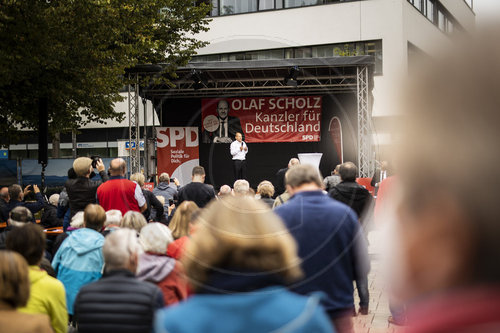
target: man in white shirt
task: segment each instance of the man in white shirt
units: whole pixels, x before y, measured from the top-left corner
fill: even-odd
[[[242,179],[246,179],[246,155],[248,152],[248,148],[246,144],[242,139],[242,133],[237,132],[235,136],[236,141],[233,141],[230,146],[230,152],[232,156],[233,164],[233,168],[235,180]]]

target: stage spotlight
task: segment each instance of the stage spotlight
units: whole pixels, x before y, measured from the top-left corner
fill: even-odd
[[[288,86],[297,87],[297,78],[300,72],[300,68],[297,66],[295,66],[290,68],[289,73],[287,77],[285,77],[284,84]]]

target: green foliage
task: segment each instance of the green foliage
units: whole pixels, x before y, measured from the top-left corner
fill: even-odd
[[[113,110],[113,104],[121,99],[118,92],[127,83],[124,79],[125,69],[140,64],[162,64],[166,75],[161,78],[167,82],[166,76],[175,76],[175,69],[186,64],[197,49],[206,45],[192,36],[208,29],[206,16],[210,9],[208,4],[186,0],[0,0],[0,39],[2,43],[0,50],[0,133],[0,144],[13,143],[18,128],[36,129],[38,125],[37,100],[45,95],[49,101],[49,128],[52,133],[74,129],[92,121],[103,122],[108,119],[122,120],[124,115]]]

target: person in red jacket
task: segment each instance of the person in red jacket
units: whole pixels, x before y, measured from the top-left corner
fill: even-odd
[[[166,255],[166,250],[169,244],[174,241],[169,228],[160,223],[154,222],[148,224],[141,229],[139,238],[145,252],[140,255],[136,276],[140,280],[151,282],[159,287],[163,293],[165,306],[177,303],[188,296],[187,282],[184,277],[182,263]]]
[[[97,191],[97,198],[100,205],[107,211],[114,209],[120,210],[123,215],[128,211],[144,212],[147,208],[146,200],[140,187],[138,184],[127,179],[125,177],[127,171],[126,167],[126,163],[122,158],[112,159],[109,169],[110,178],[107,182],[100,185]]]

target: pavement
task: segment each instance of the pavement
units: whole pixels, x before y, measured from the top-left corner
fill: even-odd
[[[381,231],[374,230],[370,232],[368,236],[369,242],[369,253],[371,260],[371,271],[368,277],[369,289],[370,296],[369,311],[368,315],[358,315],[353,318],[354,326],[355,333],[393,333],[397,332],[398,327],[388,323],[388,318],[390,314],[387,294],[384,290],[384,281],[382,278],[381,245],[382,247]],[[359,298],[355,290],[355,303],[357,308],[359,304]]]

